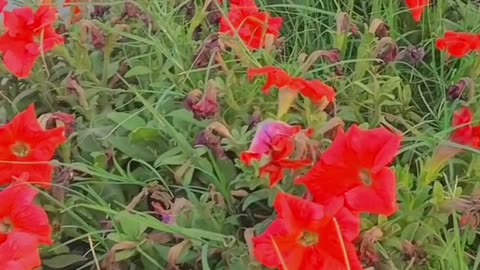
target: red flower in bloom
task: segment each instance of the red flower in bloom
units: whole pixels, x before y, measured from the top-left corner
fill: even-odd
[[[405,0],[406,4],[410,10],[412,14],[413,18],[416,22],[419,22],[425,10],[425,9],[429,4],[430,0]]]
[[[6,6],[7,6],[8,2],[5,0],[0,0],[0,11],[1,13]]]
[[[341,209],[342,201],[338,200],[332,205],[327,207],[283,193],[279,193],[275,200],[274,207],[278,214],[278,218],[274,220],[264,233],[259,236],[253,238],[255,256],[259,262],[270,268],[311,270],[326,269],[349,269],[353,270],[362,269],[361,264],[356,254],[354,246],[346,236],[358,232],[358,217],[345,216]]]
[[[238,0],[237,1],[233,1],[227,17],[222,17],[220,21],[220,26],[219,33],[229,35],[233,37],[237,34],[247,47],[253,50],[259,49],[265,47],[266,37],[267,34],[271,34],[275,40],[279,37],[283,19],[279,17],[272,17],[267,13],[259,11],[253,0]]]
[[[472,51],[476,51],[480,50],[480,36],[476,34],[459,32],[454,32],[448,31],[450,32],[446,32],[444,38],[439,38],[436,43],[437,48],[442,51],[447,51],[451,55],[458,58],[462,58]]]
[[[55,31],[53,24],[58,16],[55,8],[48,6],[42,6],[34,13],[30,7],[16,8],[12,12],[4,11],[4,23],[6,31],[0,38],[0,52],[3,53],[3,60],[7,69],[11,71],[14,75],[20,78],[25,78],[29,76],[37,59],[42,53],[46,53],[51,51],[58,45],[63,44],[64,40],[62,36],[58,35]]]
[[[32,203],[39,192],[29,187],[26,183],[17,182],[0,192],[0,244],[6,241],[10,234],[18,232],[27,233],[35,237],[39,243],[48,244],[52,244],[51,235],[52,230],[49,224],[48,217],[43,208]]]
[[[36,118],[34,105],[32,104],[23,112],[19,114],[9,123],[0,128],[0,184],[7,184],[11,182],[13,177],[19,177],[24,173],[28,173],[28,181],[41,184],[48,187],[51,181],[53,171],[53,167],[46,162],[51,160],[57,147],[61,144],[66,141],[63,127],[49,130],[43,130]]]
[[[452,127],[456,128],[451,136],[451,140],[454,142],[465,145],[468,145],[472,147],[480,149],[480,125],[476,126],[472,126],[473,113],[469,108],[465,107],[454,113]]]
[[[313,195],[316,202],[324,203],[336,196],[344,196],[347,207],[353,211],[389,215],[393,214],[397,210],[396,201],[396,177],[392,170],[386,167],[395,157],[400,146],[401,137],[383,128],[379,128],[371,130],[362,130],[355,125],[346,133],[340,132],[330,147],[321,157],[318,163],[298,182],[306,185]]]
[[[306,160],[289,160],[295,149],[295,138],[298,133],[303,131],[297,126],[291,126],[285,123],[278,121],[266,120],[258,125],[258,129],[254,138],[248,151],[242,153],[240,158],[247,166],[251,165],[253,160],[261,161],[263,157],[268,156],[267,163],[262,165],[260,169],[260,176],[270,175],[270,187],[274,186],[284,178],[284,169],[298,169],[310,165],[312,161]]]
[[[320,103],[324,97],[329,102],[335,101],[335,92],[332,87],[325,84],[319,80],[307,80],[297,77],[291,77],[287,72],[282,69],[271,66],[260,68],[252,68],[248,70],[247,75],[250,81],[251,80],[259,76],[267,76],[266,82],[263,88],[264,93],[268,94],[273,87],[277,87],[281,90],[288,90],[298,92],[304,96],[310,98],[314,103]]]
[[[35,269],[41,266],[41,262],[38,250],[38,242],[35,236],[27,233],[16,232],[9,234],[4,243],[0,243],[0,269],[17,270],[26,270]]]

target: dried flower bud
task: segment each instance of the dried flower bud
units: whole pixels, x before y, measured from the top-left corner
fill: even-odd
[[[221,138],[212,132],[208,130],[204,130],[204,131],[200,133],[196,140],[196,145],[202,145],[206,147],[211,150],[216,157],[220,159],[226,159],[227,157],[225,152],[221,145]]]
[[[258,109],[260,108],[255,108],[255,110],[251,116],[249,117],[248,124],[248,128],[249,130],[255,128],[259,122],[260,123],[262,120],[262,115],[260,110]]]
[[[427,255],[425,251],[413,243],[409,241],[404,241],[402,244],[402,250],[404,254],[406,261],[412,261],[413,259],[413,264],[417,266],[421,266],[426,264],[427,262]]]
[[[188,110],[193,111],[193,106],[198,103],[201,99],[203,94],[201,90],[197,89],[195,89],[190,92],[187,95],[184,102],[185,108]]]
[[[104,15],[110,11],[110,6],[100,5],[96,5],[95,4],[94,9],[91,13],[91,17],[94,18],[100,18],[104,16]]]
[[[383,235],[383,233],[381,229],[377,227],[374,227],[369,230],[363,233],[362,234],[360,240],[359,251],[361,259],[369,265],[377,263],[380,261],[379,255],[375,247],[376,244],[380,239]]]
[[[411,46],[399,52],[396,60],[400,60],[408,63],[415,66],[422,62],[423,59],[425,55],[425,50],[422,48],[417,48]]]
[[[351,23],[348,14],[344,12],[339,12],[341,13],[338,13],[336,18],[337,28],[337,33],[346,33],[351,32],[353,36],[357,37],[361,36],[358,28],[355,24]]]
[[[105,45],[105,37],[101,30],[98,28],[94,28],[91,30],[92,40],[92,45],[93,45],[95,49],[102,49]]]
[[[447,92],[447,98],[452,101],[457,99],[461,99],[464,93],[467,88],[472,89],[473,89],[473,85],[474,83],[472,79],[468,78],[463,78],[455,84],[448,87]]]

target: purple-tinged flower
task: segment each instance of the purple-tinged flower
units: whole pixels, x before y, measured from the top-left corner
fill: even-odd
[[[390,29],[391,28],[380,19],[374,19],[372,22],[371,26],[370,24],[369,32],[375,34],[376,37],[382,39],[380,38],[388,37],[390,33],[389,31]]]
[[[403,61],[415,66],[422,62],[425,55],[425,51],[422,47],[418,48],[411,46],[409,46],[409,47],[399,52],[397,56],[396,60],[401,61]]]
[[[385,64],[388,64],[396,60],[398,52],[398,47],[395,41],[389,37],[384,37],[378,42],[374,52],[377,58],[381,59]]]
[[[216,135],[211,131],[207,129],[200,133],[196,141],[196,145],[202,145],[206,147],[211,150],[216,157],[220,159],[227,159],[227,156],[221,144],[221,137],[220,137]]]
[[[209,81],[207,88],[201,97],[199,99],[200,94],[200,90],[194,90],[188,94],[185,101],[185,105],[187,109],[193,112],[195,118],[199,120],[212,118],[219,113],[219,105],[217,100],[217,96],[218,90],[213,81]]]
[[[447,98],[452,101],[457,99],[461,99],[464,93],[467,88],[472,89],[473,84],[473,80],[469,78],[463,78],[455,84],[452,85],[448,87],[447,92]]]

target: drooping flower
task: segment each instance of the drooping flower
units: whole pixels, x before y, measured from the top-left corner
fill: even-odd
[[[420,22],[422,16],[425,11],[426,7],[429,5],[430,1],[431,0],[406,0],[405,2],[412,14],[412,16],[415,22]]]
[[[19,232],[29,234],[35,237],[40,244],[51,244],[52,242],[51,235],[52,229],[49,223],[48,217],[43,208],[34,204],[34,200],[38,193],[39,192],[31,188],[24,182],[16,182],[0,192],[0,243],[5,242],[10,234]]]
[[[211,118],[215,116],[219,111],[220,107],[217,100],[218,90],[216,83],[212,80],[210,80],[204,93],[197,89],[191,91],[187,96],[185,101],[185,105],[187,109],[193,112],[195,118],[199,120]]]
[[[284,169],[299,169],[311,164],[311,160],[292,160],[290,159],[295,150],[295,137],[301,132],[309,133],[309,131],[303,131],[299,126],[292,126],[280,121],[266,120],[257,125],[257,131],[248,151],[242,153],[240,159],[248,166],[252,165],[252,161],[262,161],[266,159],[265,165],[263,161],[260,170],[260,176],[264,176],[269,175],[271,188],[284,178]]]
[[[422,62],[425,55],[426,54],[424,48],[420,47],[417,48],[412,46],[409,46],[399,52],[396,58],[396,60],[400,60],[411,64],[415,66]]]
[[[10,122],[0,128],[0,185],[10,183],[13,177],[19,177],[24,173],[28,173],[28,182],[37,183],[46,187],[50,186],[53,170],[53,166],[48,163],[52,158],[58,146],[66,141],[64,134],[64,127],[47,130],[42,129],[36,117],[35,108],[32,103],[26,110],[19,114]]]
[[[461,32],[455,32],[449,31],[445,33],[443,38],[437,39],[436,44],[437,49],[442,51],[446,51],[454,57],[459,58],[465,57],[468,54],[473,51],[480,51],[480,35],[476,34]]]
[[[57,10],[53,7],[43,5],[35,12],[29,7],[24,7],[4,12],[4,24],[6,31],[0,38],[0,53],[3,53],[3,61],[7,69],[19,78],[25,78],[29,77],[36,61],[41,54],[52,51],[55,47],[64,43],[64,38],[56,33],[53,25],[57,18]]]
[[[268,94],[272,88],[277,87],[280,91],[288,90],[300,93],[306,97],[310,98],[313,102],[317,103],[321,102],[324,98],[329,102],[335,101],[335,92],[332,87],[325,84],[319,80],[307,80],[303,78],[290,76],[285,70],[271,66],[260,68],[253,68],[249,69],[247,74],[250,81],[259,76],[266,76],[267,78],[266,82],[263,88],[264,93]]]
[[[355,252],[355,247],[345,235],[358,231],[358,219],[353,220],[349,217],[343,218],[341,210],[342,201],[338,200],[331,205],[325,206],[279,192],[275,200],[274,207],[278,214],[278,218],[274,220],[264,233],[253,238],[254,254],[258,261],[267,267],[285,269],[315,270],[320,269],[349,269],[354,270],[363,269]]]
[[[396,155],[400,146],[401,136],[395,134],[384,128],[378,128],[370,130],[363,130],[354,124],[346,133],[339,132],[332,145],[320,158],[319,162],[302,178],[296,182],[305,184],[314,197],[314,202],[325,203],[333,197],[342,195],[345,199],[346,207],[354,211],[386,215],[391,215],[397,210],[396,199],[396,177],[393,171],[387,167]]]
[[[17,232],[13,232],[15,233],[10,233],[4,242],[0,244],[0,269],[17,270],[25,270],[36,269],[41,266],[41,262],[40,257],[38,250],[38,242],[35,236],[27,233]]]
[[[254,1],[250,0],[241,0],[232,2],[228,16],[220,18],[220,26],[219,33],[233,37],[237,34],[249,49],[254,50],[265,48],[267,35],[271,35],[274,40],[278,39],[283,21],[282,17],[271,17],[269,13],[263,12],[259,10]]]
[[[476,126],[472,126],[473,113],[468,107],[464,107],[454,113],[453,118],[452,125],[455,129],[451,136],[451,140],[456,143],[470,146],[475,148],[480,149],[480,125]]]
[[[454,84],[449,86],[446,94],[448,99],[451,100],[461,99],[464,94],[465,90],[470,90],[470,91],[474,90],[474,83],[472,79],[470,78],[463,78]]]

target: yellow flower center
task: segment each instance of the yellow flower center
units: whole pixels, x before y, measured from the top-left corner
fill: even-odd
[[[303,246],[308,247],[315,245],[319,242],[319,235],[314,233],[308,232],[304,232],[299,241]]]
[[[7,234],[13,231],[13,226],[10,220],[9,219],[5,219],[1,221],[0,222],[0,234]]]
[[[362,182],[367,186],[371,186],[373,183],[372,175],[371,175],[370,171],[366,170],[367,169],[362,169],[359,174],[359,176]]]
[[[20,158],[26,157],[30,154],[31,150],[31,149],[30,145],[20,141],[21,142],[16,142],[11,148],[12,153],[16,156]]]

